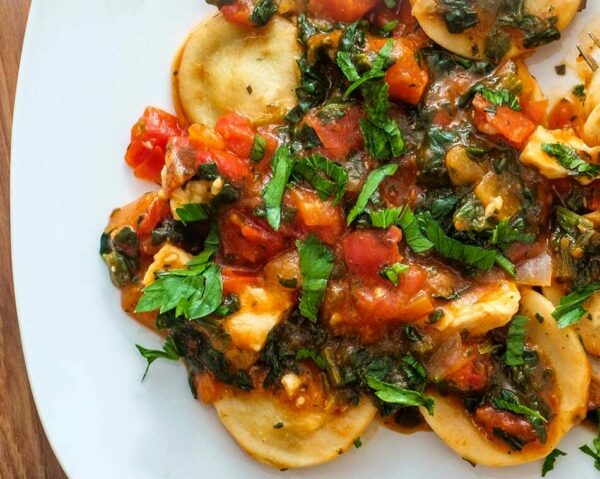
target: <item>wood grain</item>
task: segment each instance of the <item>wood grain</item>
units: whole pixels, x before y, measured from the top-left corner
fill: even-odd
[[[49,445],[39,420],[31,394],[23,358],[14,300],[10,254],[9,193],[9,161],[13,103],[23,36],[31,0],[0,0],[0,225],[0,479],[35,479],[40,478],[59,479],[66,478]]]

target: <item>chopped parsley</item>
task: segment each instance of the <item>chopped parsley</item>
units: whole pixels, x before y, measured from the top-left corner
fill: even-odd
[[[389,280],[393,285],[397,287],[400,281],[400,277],[404,274],[409,271],[410,267],[407,265],[398,262],[390,266],[385,266],[381,269],[380,274],[383,277]]]
[[[542,477],[545,477],[547,473],[553,470],[557,459],[561,456],[566,456],[566,453],[558,449],[554,449],[545,459],[542,468]]]
[[[577,97],[582,98],[586,96],[585,90],[585,86],[582,84],[578,84],[580,85],[576,85],[572,90],[573,95]]]
[[[600,433],[593,439],[592,446],[587,445],[581,446],[579,449],[586,454],[594,459],[594,465],[596,469],[600,471]],[[600,410],[596,408],[596,413],[600,420]]]
[[[301,348],[297,353],[295,359],[298,360],[310,359],[322,370],[326,370],[328,364],[325,358],[312,349],[305,348]]]
[[[162,350],[151,350],[136,344],[136,347],[141,355],[147,360],[147,366],[141,381],[143,381],[147,375],[147,374],[152,363],[157,359],[167,359],[173,361],[177,361],[180,359],[181,355],[172,337],[168,336]]]
[[[373,194],[378,189],[380,184],[387,176],[391,176],[395,174],[399,166],[395,164],[388,164],[374,170],[369,174],[365,183],[354,206],[351,210],[347,218],[347,224],[350,225],[365,209],[369,200]]]
[[[265,154],[267,145],[267,139],[257,133],[254,137],[250,155],[250,160],[256,163],[260,162],[263,158]]]
[[[389,383],[384,382],[370,373],[367,377],[367,383],[369,387],[375,391],[375,396],[385,403],[396,404],[406,406],[422,406],[433,416],[434,412],[435,402],[432,398],[425,396],[423,393],[399,387]]]
[[[526,335],[526,327],[529,321],[529,320],[526,316],[518,315],[512,319],[509,328],[506,343],[506,352],[504,358],[504,363],[509,366],[516,366],[523,365],[525,362],[523,358]]]
[[[197,203],[190,203],[182,205],[180,208],[175,209],[177,214],[184,225],[191,222],[202,221],[208,219],[211,210],[209,205],[205,204]]]
[[[301,177],[307,180],[315,189],[322,200],[334,197],[334,204],[339,203],[344,195],[348,181],[348,171],[341,165],[331,161],[319,154],[314,154],[304,158],[294,161],[293,165],[292,174],[295,178]],[[324,178],[320,173],[326,176]]]
[[[580,320],[587,312],[584,306],[585,302],[600,289],[600,282],[594,282],[573,291],[569,294],[561,298],[559,306],[553,311],[552,316],[556,321],[559,328],[565,328],[577,324]]]
[[[300,303],[300,310],[301,314],[313,322],[317,322],[319,309],[324,296],[328,280],[333,268],[334,255],[330,249],[319,241],[314,235],[310,235],[306,241],[297,241],[296,243],[300,258],[300,267],[302,275],[302,293]]]
[[[274,230],[279,230],[281,222],[281,205],[287,184],[292,171],[292,158],[290,149],[286,146],[280,146],[275,153],[272,162],[272,167],[273,175],[271,179],[264,188],[262,195],[265,204],[266,216],[268,222]]]
[[[560,143],[548,144],[550,143],[543,143],[541,147],[542,151],[554,158],[558,160],[559,164],[569,171],[570,176],[586,176],[592,178],[597,177],[600,173],[600,165],[591,164],[587,161],[573,148],[567,145]]]

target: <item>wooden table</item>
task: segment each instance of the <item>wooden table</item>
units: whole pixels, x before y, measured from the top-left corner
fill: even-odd
[[[29,8],[30,0],[0,0],[0,186],[0,479],[35,479],[39,478],[60,479],[66,477],[52,451],[40,423],[31,394],[23,358],[13,294],[10,251],[9,198],[9,165],[12,112],[21,46]]]

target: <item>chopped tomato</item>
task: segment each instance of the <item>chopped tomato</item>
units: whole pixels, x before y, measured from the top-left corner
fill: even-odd
[[[270,228],[265,222],[258,218],[252,217],[236,209],[225,212],[220,218],[219,225],[219,234],[223,257],[228,262],[239,262],[249,265],[262,265],[282,251],[285,245],[281,236]]]
[[[181,135],[182,131],[179,126],[176,117],[157,108],[147,107],[142,116],[132,128],[131,133],[131,141],[125,156],[126,163],[132,167],[137,177],[160,183],[160,174],[165,162],[166,145],[171,137]]]
[[[597,185],[593,186],[592,185],[592,190],[590,195],[590,199],[588,204],[588,208],[593,211],[597,211],[600,210],[600,184]]]
[[[225,141],[229,150],[242,158],[249,158],[256,133],[249,119],[237,114],[230,114],[220,117],[216,124],[215,130]]]
[[[196,390],[198,396],[204,404],[211,404],[221,398],[223,393],[224,387],[222,383],[217,380],[212,373],[208,372],[196,374],[195,380]]]
[[[334,244],[338,239],[345,229],[345,220],[341,206],[335,205],[330,201],[321,200],[316,192],[306,190],[298,188],[293,188],[288,191],[288,196],[292,204],[298,213],[297,219],[307,231],[313,232],[322,241],[329,244]]]
[[[400,254],[398,248],[398,242],[401,238],[401,234],[397,227],[393,227],[386,231],[363,230],[354,232],[346,236],[342,241],[343,250],[345,259],[349,272],[360,277],[367,278],[369,277],[374,278],[378,277],[383,266],[391,266],[400,260]]]
[[[223,290],[223,294],[227,295],[233,293],[238,293],[247,285],[253,285],[258,284],[259,278],[255,273],[237,269],[226,266],[222,268]]]
[[[491,103],[478,93],[473,100],[473,105],[476,111],[483,115],[485,121],[512,144],[518,148],[522,148],[527,140],[536,129],[536,124],[522,113],[514,110],[507,106],[501,106],[494,109]],[[480,127],[479,121],[482,117],[475,116],[476,126]],[[487,133],[484,129],[480,128],[483,131]]]
[[[223,6],[220,10],[226,20],[237,25],[245,27],[252,27],[254,25],[250,18],[253,8],[252,2],[248,0],[237,0],[232,3]]]
[[[170,205],[168,200],[162,197],[157,196],[152,202],[146,212],[140,216],[139,225],[137,229],[137,235],[142,236],[151,233],[158,225],[162,221],[171,213]]]
[[[535,124],[542,124],[545,118],[548,107],[548,99],[543,100],[523,102],[523,113],[532,120]]]
[[[350,107],[345,110],[344,116],[338,119],[334,119],[326,120],[312,113],[306,116],[306,123],[314,129],[323,145],[324,153],[328,158],[341,160],[346,159],[349,154],[363,147],[363,138],[359,129],[359,122],[364,117],[364,113],[360,107]]]
[[[188,129],[189,137],[192,142],[196,145],[203,148],[208,149],[225,150],[227,146],[222,136],[213,129],[201,124],[192,124]]]
[[[335,21],[347,23],[353,22],[358,20],[377,5],[378,0],[309,0],[308,7],[311,14],[316,17],[324,17]]]
[[[423,291],[415,296],[408,296],[404,291],[397,289],[391,286],[360,286],[353,288],[352,292],[356,306],[364,322],[393,321],[411,322],[426,316],[432,312],[434,308],[430,296]]]
[[[444,379],[451,382],[457,388],[462,391],[473,391],[482,390],[488,383],[491,370],[491,366],[489,362],[476,351],[474,347],[469,350],[471,356],[466,355],[472,360],[467,361],[459,368],[446,376]]]
[[[247,161],[232,153],[226,151],[216,150],[210,151],[198,151],[198,164],[215,163],[220,173],[226,178],[232,181],[237,182],[246,178],[251,174],[249,165]]]
[[[550,129],[562,129],[571,126],[576,116],[574,106],[567,98],[563,98],[553,107],[549,115],[548,124]]]
[[[515,414],[505,411],[499,411],[489,405],[480,407],[476,411],[474,417],[475,422],[486,432],[489,437],[495,437],[494,432],[495,429],[501,430],[512,436],[519,438],[527,442],[531,442],[537,439],[537,437],[530,422],[523,418]]]

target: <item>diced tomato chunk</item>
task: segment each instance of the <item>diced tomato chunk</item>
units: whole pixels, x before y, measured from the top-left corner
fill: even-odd
[[[364,141],[359,129],[359,122],[364,117],[364,113],[360,107],[350,107],[345,110],[344,114],[341,118],[326,120],[312,113],[306,116],[306,123],[314,129],[322,144],[323,144],[324,154],[331,159],[344,160],[351,153],[362,148]]]
[[[383,231],[365,230],[353,232],[343,238],[342,243],[346,264],[350,273],[360,277],[369,278],[378,277],[383,266],[391,266],[400,260],[400,255],[397,243],[400,239],[397,228],[391,227],[387,232]]]
[[[137,231],[138,236],[142,236],[151,233],[158,225],[162,221],[171,213],[169,202],[167,199],[157,196],[150,205],[146,212],[141,217]]]
[[[224,213],[219,219],[219,232],[223,257],[228,262],[240,262],[247,265],[258,265],[263,264],[283,250],[285,244],[281,236],[270,228],[265,222],[258,218],[252,217],[238,210],[232,209]]]
[[[248,162],[234,154],[226,151],[216,150],[210,151],[198,151],[198,164],[215,163],[220,173],[226,178],[235,182],[241,181],[249,176],[251,172]]]
[[[571,125],[575,117],[575,107],[567,98],[562,98],[551,110],[548,120],[549,129],[562,129]]]
[[[476,411],[474,417],[475,422],[486,432],[489,437],[496,437],[493,430],[500,430],[510,435],[518,438],[526,442],[531,442],[537,439],[537,437],[530,422],[523,418],[510,412],[504,411],[499,411],[490,405],[480,407]]]
[[[523,113],[532,120],[535,124],[540,124],[544,121],[548,107],[548,99],[524,102],[523,106]]]
[[[220,10],[226,20],[237,25],[248,27],[252,27],[253,23],[250,18],[252,12],[253,6],[252,2],[248,0],[237,0],[232,3],[223,6]]]
[[[495,112],[491,103],[478,93],[473,100],[473,105],[476,110],[485,115],[486,121],[511,143],[518,148],[522,148],[527,140],[536,129],[536,124],[521,112],[516,111],[505,105],[495,108]]]
[[[324,17],[335,21],[347,23],[353,22],[362,18],[363,16],[377,5],[378,0],[309,0],[308,7],[311,14],[317,17]]]
[[[157,108],[147,107],[142,116],[132,128],[131,133],[131,141],[125,156],[126,163],[132,167],[137,177],[160,183],[160,174],[165,162],[166,145],[171,137],[181,135],[182,131],[179,126],[176,117]]]
[[[409,322],[422,318],[432,312],[434,308],[430,297],[427,293],[422,292],[413,297],[409,296],[403,291],[395,288],[391,285],[365,286],[360,286],[354,287],[352,292],[356,306],[362,317],[364,322],[394,321]]]
[[[256,133],[249,119],[237,114],[229,114],[221,117],[217,121],[215,129],[226,142],[227,147],[230,151],[243,158],[249,158]]]
[[[302,229],[313,233],[322,241],[328,244],[334,244],[345,230],[345,220],[341,206],[335,205],[330,201],[321,200],[316,192],[297,188],[291,188],[287,194],[291,203],[297,211],[297,219],[301,224]]]

